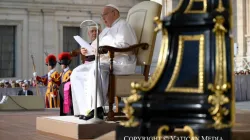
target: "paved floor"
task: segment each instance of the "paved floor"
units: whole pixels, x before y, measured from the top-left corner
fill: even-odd
[[[236,109],[247,110],[249,110],[250,112],[250,101],[246,101],[244,102],[236,102]]]
[[[59,136],[46,134],[42,133],[36,131],[36,117],[41,116],[51,116],[58,115],[60,111],[56,110],[47,110],[43,111],[18,111],[14,112],[6,111],[0,112],[0,140],[72,140],[72,139]]]
[[[59,113],[58,109],[50,109],[52,110],[40,111],[32,111],[4,112],[0,112],[0,140],[73,140],[71,139],[54,135],[50,135],[42,133],[36,131],[36,117],[41,116],[51,116],[58,115]],[[250,128],[250,121],[245,118],[250,118],[250,101],[248,102],[237,102],[236,105],[236,110],[237,114],[236,121],[236,126],[234,129],[240,130],[240,136],[246,135],[245,131],[244,133],[242,132],[249,128]]]

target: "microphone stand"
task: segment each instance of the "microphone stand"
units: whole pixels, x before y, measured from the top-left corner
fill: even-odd
[[[83,24],[87,22],[90,22],[94,23],[95,27],[96,25],[97,33],[97,46],[95,54],[96,69],[95,70],[95,79],[96,77],[95,82],[96,80],[95,89],[95,105],[94,114],[94,118],[91,119],[86,122],[95,123],[95,124],[97,123],[101,123],[105,121],[103,120],[98,118],[97,115],[97,96],[99,84],[98,77],[99,79],[98,71],[99,71],[98,67],[99,55],[98,48],[99,50],[99,27],[97,23],[95,21],[91,20],[86,20],[84,21],[80,24],[80,28],[87,26],[91,26],[94,24],[86,25],[84,26]]]

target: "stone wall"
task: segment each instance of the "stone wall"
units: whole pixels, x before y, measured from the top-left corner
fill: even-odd
[[[250,1],[248,0],[240,0],[238,1],[232,0],[233,16],[233,29],[232,34],[233,32],[234,43],[238,44],[237,45],[236,55],[235,60],[235,67],[238,68],[234,70],[242,70],[244,64],[245,66],[248,60],[249,63],[250,61],[250,41],[249,37],[250,33],[250,9]],[[246,61],[242,61],[245,60],[247,60]]]
[[[16,52],[17,62],[16,66],[17,70],[17,77],[11,78],[9,79],[17,79],[21,78],[24,79],[32,77],[33,70],[30,56],[31,54],[35,56],[35,62],[37,71],[39,75],[46,73],[47,69],[44,64],[45,57],[44,52],[54,53],[56,55],[62,51],[63,38],[62,33],[63,26],[71,26],[78,27],[83,20],[92,19],[101,22],[100,15],[103,5],[110,3],[117,5],[121,11],[121,16],[125,18],[129,9],[134,5],[144,0],[0,0],[0,25],[16,25]],[[249,0],[241,0],[237,1],[233,0],[233,17],[234,21],[232,34],[233,32],[234,42],[238,44],[238,53],[237,57],[245,56],[249,54],[250,55],[250,19],[249,4]],[[150,73],[152,74],[156,66],[161,45],[162,35],[160,31],[157,36]],[[167,0],[167,5],[163,6],[162,18],[166,13],[171,11],[177,7],[179,0]],[[87,39],[86,29],[82,29],[81,34],[84,39]],[[151,0],[157,2],[162,4],[162,0]],[[60,69],[58,65],[58,70]]]

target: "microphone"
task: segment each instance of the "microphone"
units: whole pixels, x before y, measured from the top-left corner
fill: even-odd
[[[96,26],[96,24],[88,24],[86,25],[81,25],[83,26],[80,25],[81,28],[86,27],[92,26]]]
[[[96,37],[97,43],[97,50],[95,56],[95,69],[96,67],[95,72],[95,92],[94,107],[95,105],[94,114],[94,118],[93,118],[89,120],[88,121],[88,122],[95,123],[100,123],[104,121],[100,119],[97,116],[97,95],[99,84],[98,77],[99,79],[99,71],[98,73],[99,69],[98,67],[99,59],[99,55],[98,51],[99,45],[99,34],[98,29],[99,31],[99,26],[95,21],[91,20],[85,20],[80,24],[80,28],[86,27],[89,26],[95,26],[97,30],[97,39]]]
[[[87,27],[87,26],[98,26],[98,24],[94,21],[93,20],[85,20],[80,24],[80,28],[82,28],[82,27]],[[90,22],[89,24],[88,22]],[[88,24],[87,23],[88,23]]]

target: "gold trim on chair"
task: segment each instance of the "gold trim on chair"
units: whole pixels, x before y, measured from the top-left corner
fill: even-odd
[[[188,5],[184,12],[185,13],[187,14],[192,13],[197,14],[195,13],[199,14],[202,14],[207,12],[207,0],[190,0]],[[203,4],[203,9],[201,10],[192,10],[193,6],[195,2],[202,2]]]
[[[177,11],[179,10],[182,5],[184,1],[185,0],[180,0],[176,8],[169,13],[164,14],[167,16],[169,16],[173,14]],[[168,0],[164,0],[166,1]]]
[[[208,89],[212,91],[215,94],[209,95],[208,99],[208,103],[212,104],[212,106],[209,110],[209,111],[215,122],[214,123],[212,127],[216,129],[220,129],[229,127],[233,124],[229,123],[225,123],[223,122],[224,118],[225,115],[226,117],[229,113],[229,110],[225,107],[223,106],[230,102],[230,99],[226,96],[223,94],[226,92],[231,88],[231,84],[229,82],[228,84],[227,75],[226,50],[225,33],[228,32],[224,26],[223,25],[225,21],[224,17],[222,16],[217,16],[214,20],[215,24],[214,27],[213,32],[215,32],[216,44],[216,56],[215,58],[216,62],[215,73],[215,77],[214,84],[208,84]]]
[[[124,98],[125,107],[123,109],[123,113],[125,113],[127,118],[129,119],[128,121],[120,122],[120,126],[121,125],[125,127],[135,127],[139,125],[139,122],[135,120],[135,119],[134,115],[133,117],[134,109],[131,105],[133,103],[141,99],[141,96],[137,94],[135,90],[132,90],[132,92],[133,94],[127,98],[125,100]]]
[[[181,35],[179,36],[178,51],[177,58],[173,73],[169,83],[166,89],[164,90],[167,92],[174,92],[193,93],[203,93],[204,91],[204,56],[204,48],[205,50],[204,41],[204,35],[202,34],[198,35]],[[199,55],[198,74],[198,88],[182,87],[176,87],[174,86],[179,75],[179,74],[181,67],[183,58],[184,46],[185,48],[184,43],[186,41],[199,41]]]
[[[168,43],[169,45],[168,37],[168,33],[166,29],[163,29],[162,32],[163,34],[161,48],[160,53],[158,58],[158,62],[154,72],[151,77],[147,82],[145,81],[143,81],[139,83],[132,82],[131,85],[132,89],[140,90],[144,91],[148,91],[153,88],[159,79],[162,74],[164,68],[167,61],[166,62],[166,58],[168,55]],[[156,29],[157,32],[159,30],[159,26],[157,26]],[[160,24],[162,23],[158,21],[157,20],[156,18],[156,23],[157,21],[159,25]]]
[[[194,129],[193,131],[192,127],[186,125],[182,128],[178,129],[179,128],[174,129],[174,132],[182,132],[180,131],[184,132],[188,132],[189,134],[189,136],[190,140],[192,140],[196,138],[198,138],[195,134]],[[161,138],[165,137],[163,135],[164,130],[165,132],[169,132],[170,129],[168,125],[164,125],[160,127],[159,127],[157,131],[157,138]],[[175,137],[171,135],[173,138]]]
[[[225,9],[223,5],[223,1],[221,0],[219,0],[219,3],[217,8],[216,11],[221,12],[223,12]]]
[[[165,125],[161,126],[159,129],[158,127],[157,134],[158,138],[160,138],[164,135],[162,135],[163,131],[164,131],[168,132],[170,129],[168,125]]]
[[[231,115],[230,113],[231,117],[231,126],[233,127],[235,124],[235,114],[236,116],[235,109],[235,85],[233,84],[231,86]],[[231,48],[230,46],[231,57],[230,55],[231,59],[231,83],[236,83],[235,82],[235,77],[233,69],[234,70],[234,43],[232,35],[230,38],[231,43],[230,41],[230,44]],[[230,19],[229,17],[230,30],[232,30],[233,26],[233,17],[232,2],[230,2],[229,7],[229,11]]]

